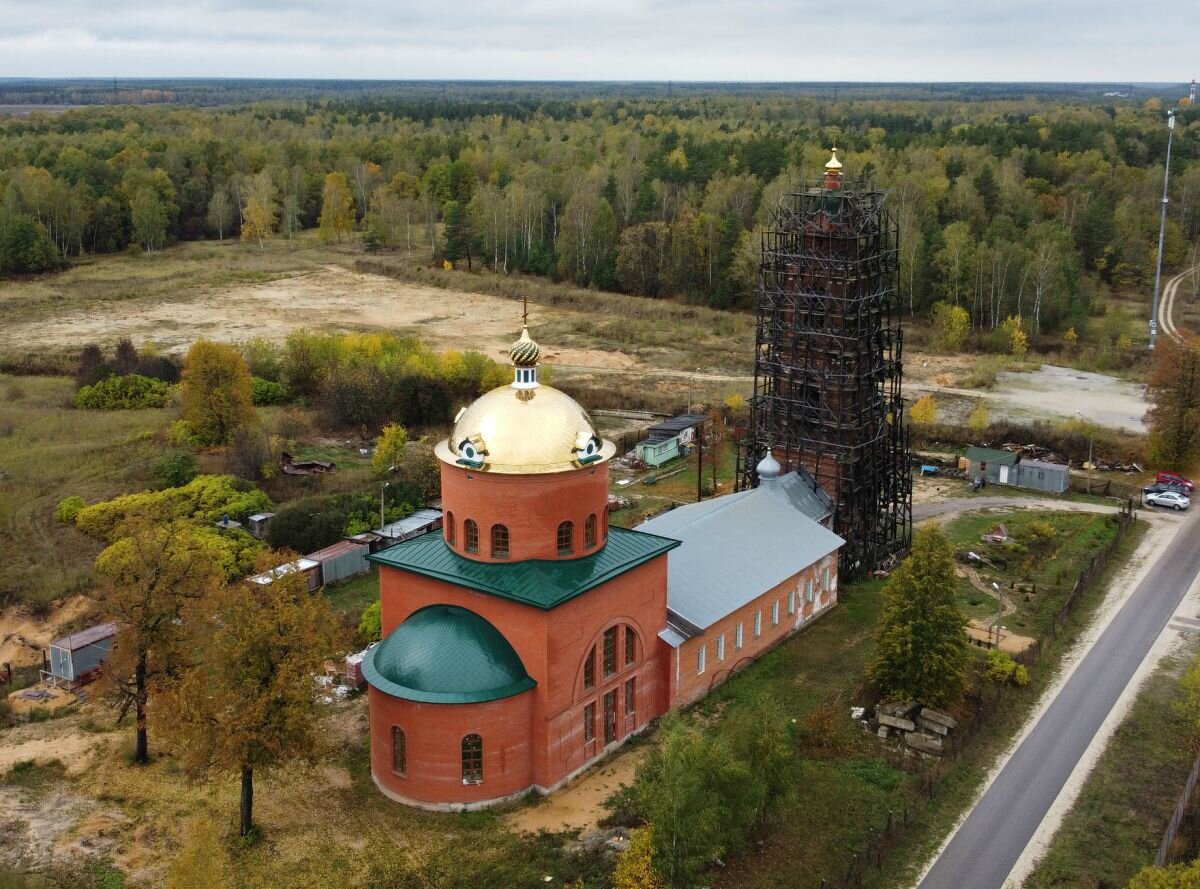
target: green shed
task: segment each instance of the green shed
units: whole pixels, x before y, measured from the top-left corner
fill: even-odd
[[[636,452],[639,459],[649,466],[658,467],[680,456],[680,447],[678,435],[660,441],[652,442],[648,440],[639,443],[636,447]]]

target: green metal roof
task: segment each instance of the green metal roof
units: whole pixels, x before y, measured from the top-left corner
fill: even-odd
[[[363,659],[363,674],[372,686],[393,697],[425,703],[463,704],[496,700],[516,695],[534,687],[536,683],[527,673],[519,656],[500,632],[483,617],[465,608],[449,605],[433,605],[414,612]]]
[[[457,554],[446,545],[441,532],[431,532],[369,556],[370,560],[382,566],[398,568],[542,609],[549,610],[680,545],[678,541],[646,533],[610,527],[606,544],[595,553],[581,558],[566,560],[530,560],[515,562],[490,563],[473,561]]]
[[[966,458],[973,462],[991,462],[1002,465],[1015,465],[1019,459],[1019,455],[1013,452],[997,449],[972,446],[967,449]]]

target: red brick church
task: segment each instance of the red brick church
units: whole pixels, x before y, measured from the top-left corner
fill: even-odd
[[[526,331],[510,350],[515,381],[484,395],[458,415],[451,436],[434,449],[440,463],[445,527],[378,553],[383,640],[363,661],[369,692],[372,775],[381,792],[400,802],[430,808],[467,808],[493,804],[530,791],[553,791],[671,708],[689,703],[836,602],[838,537],[828,529],[829,500],[808,477],[796,472],[783,475],[769,453],[758,468],[759,488],[672,510],[632,531],[608,525],[609,462],[617,448],[599,437],[587,413],[571,397],[538,381],[539,348]]]

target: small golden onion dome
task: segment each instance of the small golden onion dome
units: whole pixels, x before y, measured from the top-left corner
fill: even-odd
[[[828,171],[840,171],[843,165],[839,160],[837,156],[837,148],[833,146],[831,159],[825,164],[825,169]]]
[[[522,391],[506,385],[486,393],[459,414],[450,437],[435,446],[435,454],[445,463],[484,472],[503,474],[537,474],[569,471],[610,459],[617,452],[614,443],[600,439],[588,414],[574,399],[553,387],[542,385],[535,389]]]
[[[519,367],[532,367],[536,366],[540,357],[540,347],[530,336],[527,328],[523,328],[521,336],[510,348],[508,353],[514,366]]]

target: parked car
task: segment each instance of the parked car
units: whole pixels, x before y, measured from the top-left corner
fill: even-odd
[[[1151,493],[1144,498],[1147,504],[1172,508],[1178,511],[1179,510],[1187,509],[1190,505],[1190,499],[1183,495],[1173,492]]]
[[[1187,488],[1182,485],[1167,483],[1156,483],[1143,488],[1143,495],[1170,492],[1179,494],[1190,498],[1191,493]]]
[[[1190,480],[1174,472],[1159,471],[1156,476],[1156,482],[1163,483],[1181,485],[1190,493],[1194,490],[1195,484]]]

